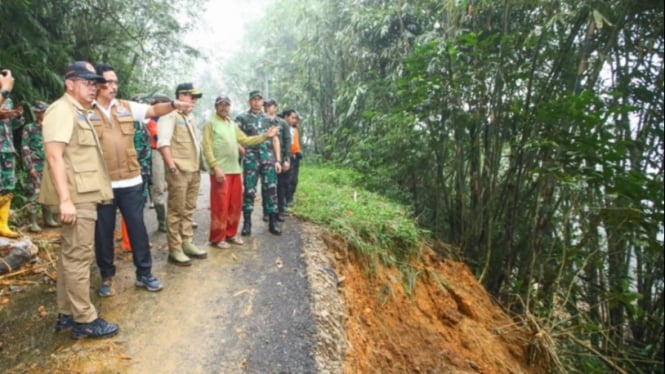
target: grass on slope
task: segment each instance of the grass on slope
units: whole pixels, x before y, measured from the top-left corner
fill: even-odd
[[[420,254],[419,243],[424,234],[415,224],[408,211],[402,206],[390,201],[379,195],[365,190],[361,187],[362,175],[350,170],[308,165],[300,169],[299,180],[294,211],[298,216],[327,228],[344,239],[348,247],[367,260],[370,267],[377,260],[387,265],[399,267],[402,272],[410,273],[414,270],[405,265]]]

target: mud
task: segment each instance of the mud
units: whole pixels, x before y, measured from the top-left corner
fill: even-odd
[[[167,263],[166,235],[157,232],[153,211],[146,208],[146,222],[153,244],[153,272],[166,286],[161,292],[151,293],[134,287],[134,271],[130,254],[117,247],[116,264],[119,270],[114,280],[116,295],[109,298],[99,298],[95,291],[100,282],[97,268],[93,266],[92,290],[93,300],[104,318],[120,324],[121,332],[115,338],[79,342],[71,340],[66,333],[55,334],[53,330],[56,312],[54,287],[50,284],[25,287],[25,291],[11,295],[9,303],[0,310],[1,352],[0,371],[17,372],[112,372],[135,373],[157,372],[164,373],[280,373],[284,372],[311,373],[317,371],[317,328],[310,305],[312,291],[307,277],[308,271],[304,255],[301,223],[291,216],[282,224],[283,234],[278,237],[267,232],[267,224],[261,220],[259,201],[253,216],[253,235],[245,240],[245,245],[222,249],[207,246],[209,220],[208,181],[204,175],[195,220],[200,226],[195,232],[194,244],[208,249],[210,255],[204,260],[194,260],[192,267],[180,267]],[[318,359],[330,366],[325,372],[340,372],[341,363],[331,366],[329,359]],[[41,318],[37,311],[43,306],[47,314]],[[311,239],[306,240],[312,250]]]
[[[134,271],[130,254],[117,248],[116,296],[102,300],[95,294],[100,275],[93,264],[92,295],[104,318],[120,324],[122,330],[116,338],[93,341],[73,341],[65,334],[54,334],[55,295],[44,250],[40,255],[42,262],[31,269],[47,271],[42,275],[23,275],[12,279],[15,285],[0,284],[0,372],[17,373],[403,373],[547,373],[547,360],[538,357],[537,334],[505,314],[480,285],[466,266],[443,258],[425,246],[411,265],[417,270],[416,287],[407,293],[404,285],[411,280],[395,269],[376,264],[370,268],[366,259],[357,258],[344,240],[313,225],[288,216],[281,238],[268,233],[257,202],[253,220],[253,234],[244,245],[222,250],[208,247],[209,257],[185,268],[167,264],[166,235],[156,232],[155,212],[146,208],[146,222],[153,242],[154,274],[165,283],[165,289],[157,294],[134,288]],[[209,212],[207,190],[208,180],[204,178],[195,219],[199,224],[194,243],[206,247]],[[53,239],[55,232],[45,232],[40,238],[44,243]]]

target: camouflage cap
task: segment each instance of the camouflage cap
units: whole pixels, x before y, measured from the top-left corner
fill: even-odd
[[[254,99],[255,97],[259,97],[263,98],[261,91],[257,90],[252,90],[254,91],[250,91],[249,95],[249,99]]]
[[[35,112],[44,112],[48,108],[49,104],[43,101],[37,100],[33,102],[32,109]]]

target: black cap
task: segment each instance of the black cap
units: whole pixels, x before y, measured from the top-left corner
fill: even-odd
[[[182,83],[177,86],[175,93],[176,98],[180,95],[178,94],[184,93],[191,94],[192,97],[197,98],[197,99],[202,97],[202,94],[198,89],[194,88],[193,84],[189,82],[185,83]]]
[[[255,97],[259,97],[263,98],[261,91],[257,90],[252,90],[254,91],[250,91],[249,95],[249,99],[254,99]]]
[[[229,97],[223,95],[218,97],[215,100],[215,106],[219,104],[224,102],[230,104],[231,104],[231,101]]]
[[[93,80],[99,83],[106,83],[106,80],[101,76],[96,73],[94,66],[90,63],[86,61],[77,61],[70,65],[66,68],[64,78],[65,80],[70,79],[79,78],[87,80]]]
[[[269,98],[264,101],[264,105],[265,107],[275,105],[273,106],[277,106],[278,105],[275,99],[273,98]]]

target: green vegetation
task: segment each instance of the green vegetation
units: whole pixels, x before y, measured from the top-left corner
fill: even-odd
[[[372,269],[375,261],[391,266],[396,266],[406,270],[409,266],[408,262],[419,256],[419,245],[425,234],[417,228],[410,213],[399,204],[392,202],[378,194],[367,191],[362,185],[362,175],[349,169],[308,165],[301,169],[295,213],[303,218],[327,228],[344,239],[348,249],[353,249]],[[408,292],[412,289],[414,282],[411,281],[404,285]]]
[[[317,159],[358,172],[323,169],[303,170],[307,200],[299,202],[299,213],[331,228],[366,258],[400,266],[417,253],[419,233],[411,218],[435,240],[454,245],[488,291],[512,311],[536,319],[552,336],[568,372],[664,372],[665,266],[664,102],[665,10],[662,1],[632,0],[585,1],[393,0],[275,0],[265,16],[249,26],[244,49],[220,66],[219,74],[229,79],[229,92],[243,98],[250,88],[265,87],[283,108],[294,107],[301,113],[302,144],[307,160]],[[127,97],[137,89],[149,91],[174,76],[173,64],[197,57],[179,38],[195,19],[177,12],[185,8],[194,16],[200,4],[195,0],[32,1],[5,1],[1,8],[0,65],[10,66],[18,78],[13,99],[52,99],[62,94],[61,69],[74,58],[113,63],[126,83],[119,96]],[[412,284],[418,273],[404,268],[404,285]],[[402,211],[388,200],[409,208]]]
[[[358,170],[364,187],[403,204],[431,237],[458,248],[485,288],[514,313],[535,317],[554,340],[567,371],[664,372],[665,345],[663,340],[665,279],[664,242],[664,120],[663,95],[665,40],[663,33],[664,5],[656,1],[628,0],[591,1],[383,0],[276,0],[267,15],[254,24],[247,38],[247,49],[226,67],[226,75],[241,77],[237,82],[270,83],[270,92],[282,105],[296,107],[304,116],[301,126],[307,156]],[[372,236],[354,232],[345,235]]]

